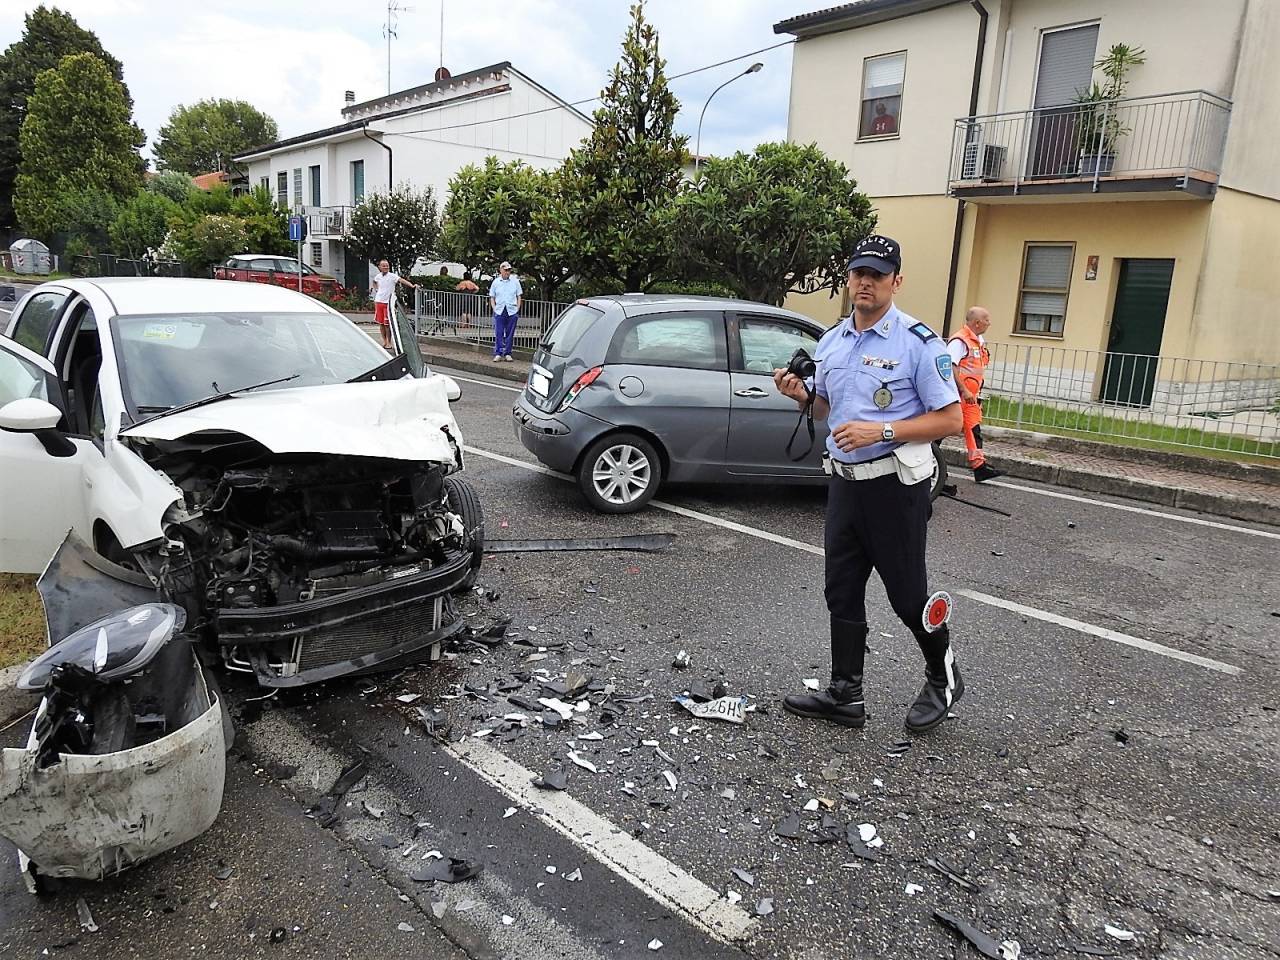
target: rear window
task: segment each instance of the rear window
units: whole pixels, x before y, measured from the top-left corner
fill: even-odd
[[[601,310],[582,304],[575,304],[563,312],[543,338],[540,345],[541,349],[554,356],[567,357],[591,325],[603,315]]]
[[[621,326],[614,336],[606,362],[614,363],[713,370],[724,370],[726,366],[723,314],[712,313],[678,313],[647,315],[632,319]]]

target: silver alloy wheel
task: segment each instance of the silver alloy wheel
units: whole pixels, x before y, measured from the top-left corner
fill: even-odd
[[[645,493],[651,482],[652,474],[650,461],[643,451],[632,445],[623,443],[607,447],[597,457],[592,469],[592,480],[595,491],[602,500],[615,505],[630,504]]]

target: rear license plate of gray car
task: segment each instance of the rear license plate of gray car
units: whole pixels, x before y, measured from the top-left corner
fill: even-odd
[[[534,392],[544,397],[548,395],[550,384],[549,378],[545,375],[536,371],[530,372],[529,384]]]

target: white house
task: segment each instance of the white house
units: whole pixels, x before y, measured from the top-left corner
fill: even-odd
[[[442,207],[447,195],[447,183],[458,169],[492,155],[506,161],[519,160],[538,168],[557,167],[592,130],[590,118],[505,61],[462,74],[443,77],[427,84],[358,103],[348,91],[341,124],[257,147],[233,159],[246,166],[249,186],[265,185],[283,206],[308,218],[308,238],[304,248],[306,261],[319,271],[332,274],[346,285],[366,283],[367,263],[349,254],[343,242],[350,210],[366,195],[404,182],[416,188],[432,187]]]

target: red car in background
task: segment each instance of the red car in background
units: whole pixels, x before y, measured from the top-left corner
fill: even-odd
[[[213,277],[218,279],[276,284],[296,290],[298,286],[298,262],[296,258],[265,255],[244,254],[230,257],[221,265],[214,268]],[[345,289],[334,277],[318,273],[304,263],[302,269],[302,292],[314,296],[321,296],[331,299],[345,296]]]

